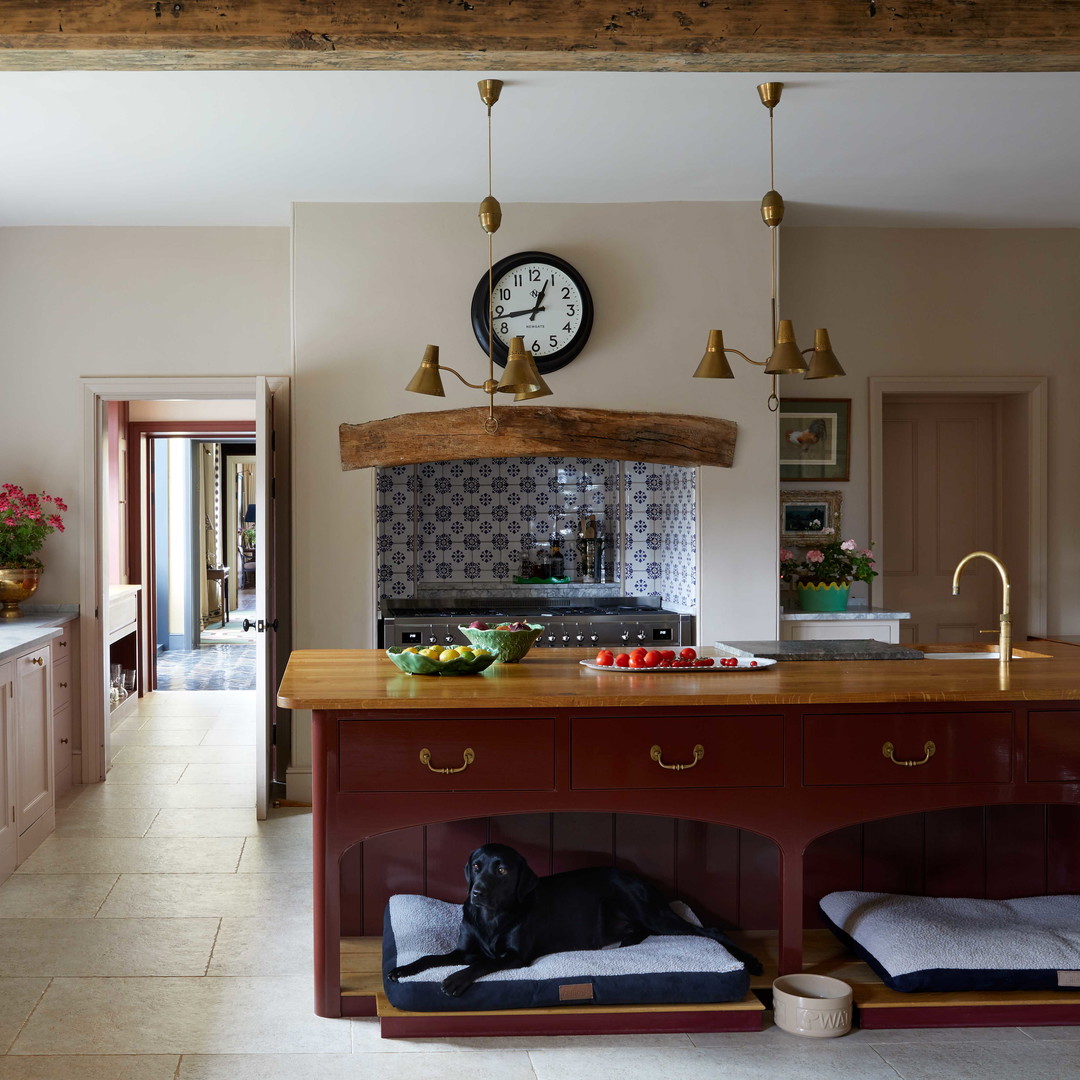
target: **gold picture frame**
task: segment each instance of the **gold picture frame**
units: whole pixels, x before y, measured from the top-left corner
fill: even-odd
[[[841,491],[780,490],[780,535],[782,544],[794,546],[811,546],[821,539],[828,541],[838,538],[843,496]]]

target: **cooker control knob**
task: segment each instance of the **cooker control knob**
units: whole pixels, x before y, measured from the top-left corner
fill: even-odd
[[[589,636],[590,642],[593,644],[598,644],[599,640],[599,636],[596,632],[592,632]]]
[[[567,633],[561,634],[561,640],[564,646],[571,640],[571,636]]]
[[[555,643],[556,637],[553,633],[546,635],[546,639],[550,645]]]
[[[444,638],[445,643],[449,645],[453,645],[455,640],[453,634],[447,633]]]
[[[579,643],[583,643],[585,639],[585,635],[579,631],[576,635],[576,641]]]
[[[623,642],[628,642],[630,637],[630,631],[626,630],[621,632],[620,637]]]
[[[644,630],[639,630],[636,636],[639,641],[645,641],[646,637],[646,634]]]
[[[430,633],[427,640],[429,645],[437,644],[437,638],[434,633]]]

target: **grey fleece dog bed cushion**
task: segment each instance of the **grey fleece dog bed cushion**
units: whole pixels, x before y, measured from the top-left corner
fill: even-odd
[[[650,936],[635,946],[557,953],[542,957],[528,967],[486,974],[459,998],[441,993],[440,982],[461,965],[431,969],[396,983],[384,978],[388,971],[430,953],[447,953],[455,949],[462,911],[461,906],[417,895],[391,896],[384,918],[383,955],[384,985],[388,999],[395,1008],[411,1011],[489,1010],[552,1006],[562,1004],[622,1004],[722,1002],[742,1000],[749,988],[749,976],[744,966],[718,943],[704,937]],[[678,913],[697,922],[686,908]]]
[[[1041,896],[999,901],[961,898],[949,899],[854,891],[831,892],[820,901],[820,910],[836,936],[865,960],[889,988],[902,992],[933,991],[1035,989],[1080,989],[1080,895]]]

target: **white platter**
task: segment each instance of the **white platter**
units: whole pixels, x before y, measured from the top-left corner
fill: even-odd
[[[637,674],[731,673],[736,671],[759,670],[774,665],[777,661],[771,658],[753,657],[739,657],[737,666],[723,666],[719,664],[719,658],[714,658],[714,666],[652,668],[638,667],[618,667],[614,665],[606,666],[599,665],[592,661],[586,660],[579,661],[580,665],[595,671]]]

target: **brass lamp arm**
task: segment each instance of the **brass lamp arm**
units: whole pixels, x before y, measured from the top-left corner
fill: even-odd
[[[439,364],[439,368],[440,372],[449,372],[455,375],[463,383],[469,387],[484,390],[486,384],[475,384],[470,382],[466,379],[456,370],[447,366]]]
[[[742,358],[746,361],[757,366],[765,366],[768,361],[766,360],[760,361],[754,360],[739,350],[732,348],[725,347],[723,351],[726,353],[734,353]]]

